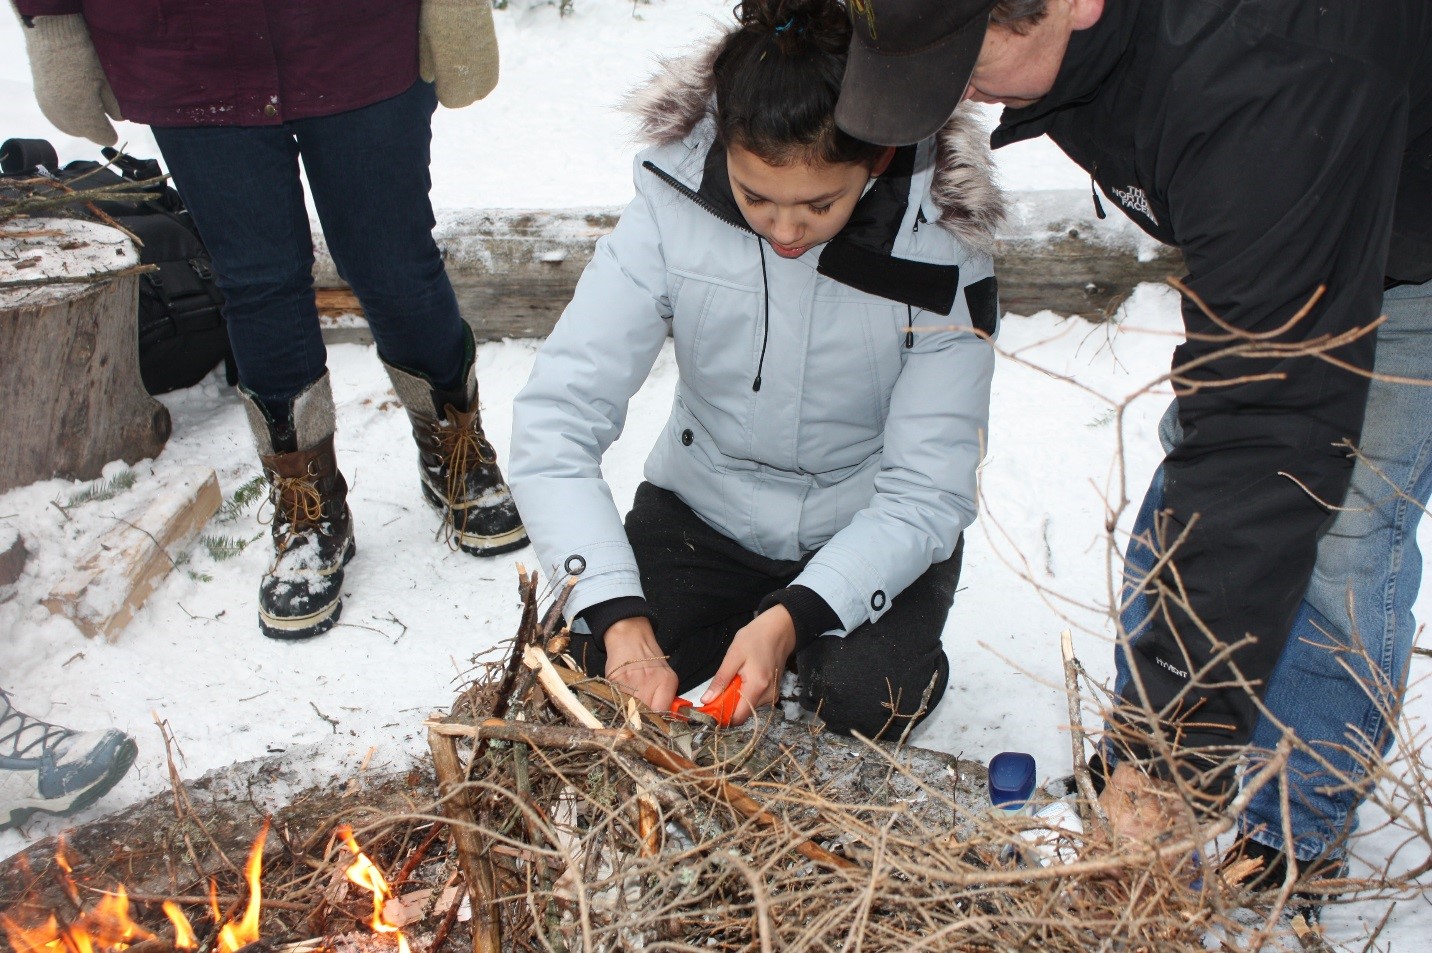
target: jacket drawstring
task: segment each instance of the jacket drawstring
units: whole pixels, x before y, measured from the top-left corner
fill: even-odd
[[[1091,187],[1091,194],[1097,218],[1101,220],[1106,219],[1107,215],[1103,207],[1097,191],[1095,176],[1097,172],[1097,163],[1092,168],[1090,175]]]
[[[905,338],[905,347],[909,349],[913,348],[913,311],[912,306],[907,303],[907,332]]]
[[[767,276],[766,261],[764,255],[764,240],[758,236],[758,249],[760,253],[763,283],[763,334],[762,347],[757,372],[752,385],[752,390],[756,392],[761,391],[763,366],[767,348],[769,333],[769,289]]]

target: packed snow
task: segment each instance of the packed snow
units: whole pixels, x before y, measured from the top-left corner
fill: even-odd
[[[0,607],[0,682],[30,714],[77,728],[120,727],[141,743],[137,765],[106,798],[73,819],[36,818],[23,829],[0,832],[0,855],[164,790],[168,783],[157,720],[173,730],[185,778],[270,753],[302,753],[299,766],[312,780],[407,763],[426,754],[422,720],[451,700],[474,658],[513,634],[518,618],[516,564],[534,559],[530,549],[486,561],[448,550],[439,537],[437,516],[422,501],[410,428],[371,347],[343,344],[328,350],[338,417],[337,459],[350,484],[358,555],[348,567],[341,624],[324,636],[294,645],[266,639],[257,631],[255,595],[271,556],[262,506],[230,507],[211,522],[116,642],[92,641],[40,602],[103,532],[188,466],[214,467],[227,501],[260,473],[238,398],[217,373],[196,387],[161,397],[173,415],[174,434],[158,460],[106,468],[106,487],[52,479],[0,495],[0,539],[18,530],[31,556],[22,577]],[[1058,633],[1073,626],[1077,653],[1097,679],[1112,673],[1107,610],[1118,555],[1103,527],[1112,505],[1125,527],[1159,456],[1154,427],[1170,393],[1163,385],[1129,403],[1120,422],[1114,409],[1163,374],[1180,329],[1177,296],[1167,288],[1145,284],[1127,301],[1114,322],[1098,325],[1054,315],[1006,316],[1001,332],[980,520],[967,536],[964,576],[944,637],[952,668],[949,693],[914,743],[985,760],[1003,749],[1029,750],[1045,776],[1067,773],[1070,759]],[[631,128],[616,108],[624,92],[649,72],[657,56],[679,52],[729,18],[729,0],[579,0],[565,18],[554,5],[516,1],[496,15],[503,60],[503,82],[489,99],[463,111],[440,111],[434,125],[433,196],[442,218],[481,208],[619,206],[630,195]],[[666,418],[677,371],[669,346],[633,403],[627,431],[606,457],[605,472],[620,506],[630,504],[646,452]],[[95,147],[52,130],[35,107],[18,24],[0,16],[0,136],[49,137],[64,160],[95,157]],[[478,368],[487,434],[506,459],[512,398],[525,381],[539,341],[509,340],[480,347]],[[1088,189],[1088,178],[1043,140],[997,153],[1000,178],[1012,190]],[[1401,905],[1379,941],[1387,949],[1418,949],[1432,922],[1424,897]],[[1330,908],[1326,918],[1332,939],[1351,944],[1376,926],[1385,904]],[[1412,661],[1409,715],[1420,727],[1430,711],[1422,689],[1428,661]],[[158,155],[147,128],[122,123],[120,137],[136,155]],[[1380,863],[1397,848],[1397,837],[1384,833],[1362,839],[1357,852]],[[1406,850],[1393,867],[1403,870],[1425,859]],[[95,488],[113,492],[109,499],[80,499]],[[1128,228],[1087,221],[1086,230]],[[1417,612],[1425,619],[1432,599],[1424,595]]]

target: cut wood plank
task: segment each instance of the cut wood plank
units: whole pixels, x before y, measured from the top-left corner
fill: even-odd
[[[363,315],[363,309],[355,294],[348,288],[331,288],[325,287],[316,289],[315,293],[316,305],[321,317],[335,317],[348,314]]]
[[[68,617],[88,636],[116,640],[130,620],[173,567],[175,557],[219,508],[221,495],[214,470],[194,466],[169,479],[160,495],[130,519],[121,519],[98,540],[94,548],[55,587],[43,602],[52,612]]]

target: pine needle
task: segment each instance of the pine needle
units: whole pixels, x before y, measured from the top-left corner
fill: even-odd
[[[137,475],[134,471],[126,469],[107,479],[93,481],[68,498],[64,508],[70,508],[92,502],[109,500],[132,488],[137,480]]]
[[[211,558],[216,561],[225,561],[241,553],[246,546],[260,538],[264,534],[260,533],[250,538],[217,535],[206,535],[201,537],[200,541],[204,546]]]
[[[217,515],[217,521],[225,523],[234,522],[243,515],[264,496],[268,483],[261,474],[252,478],[237,488],[227,501],[222,505]]]

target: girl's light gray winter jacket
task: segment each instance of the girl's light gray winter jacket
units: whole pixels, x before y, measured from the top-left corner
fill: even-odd
[[[708,523],[756,554],[787,560],[820,550],[793,584],[814,589],[838,616],[845,632],[882,615],[901,592],[933,563],[947,558],[976,513],[976,470],[985,444],[993,353],[982,334],[993,334],[999,312],[989,249],[1003,205],[990,179],[985,135],[961,112],[936,138],[901,151],[837,238],[791,261],[777,256],[747,229],[730,195],[722,148],[713,149],[709,53],[672,62],[634,100],[651,145],[635,159],[635,196],[612,233],[603,238],[515,403],[509,481],[542,567],[553,578],[580,571],[567,615],[613,598],[642,595],[636,563],[599,462],[623,428],[630,398],[642,385],[669,334],[673,337],[680,377],[669,419],[645,465],[645,479],[676,494]]]

